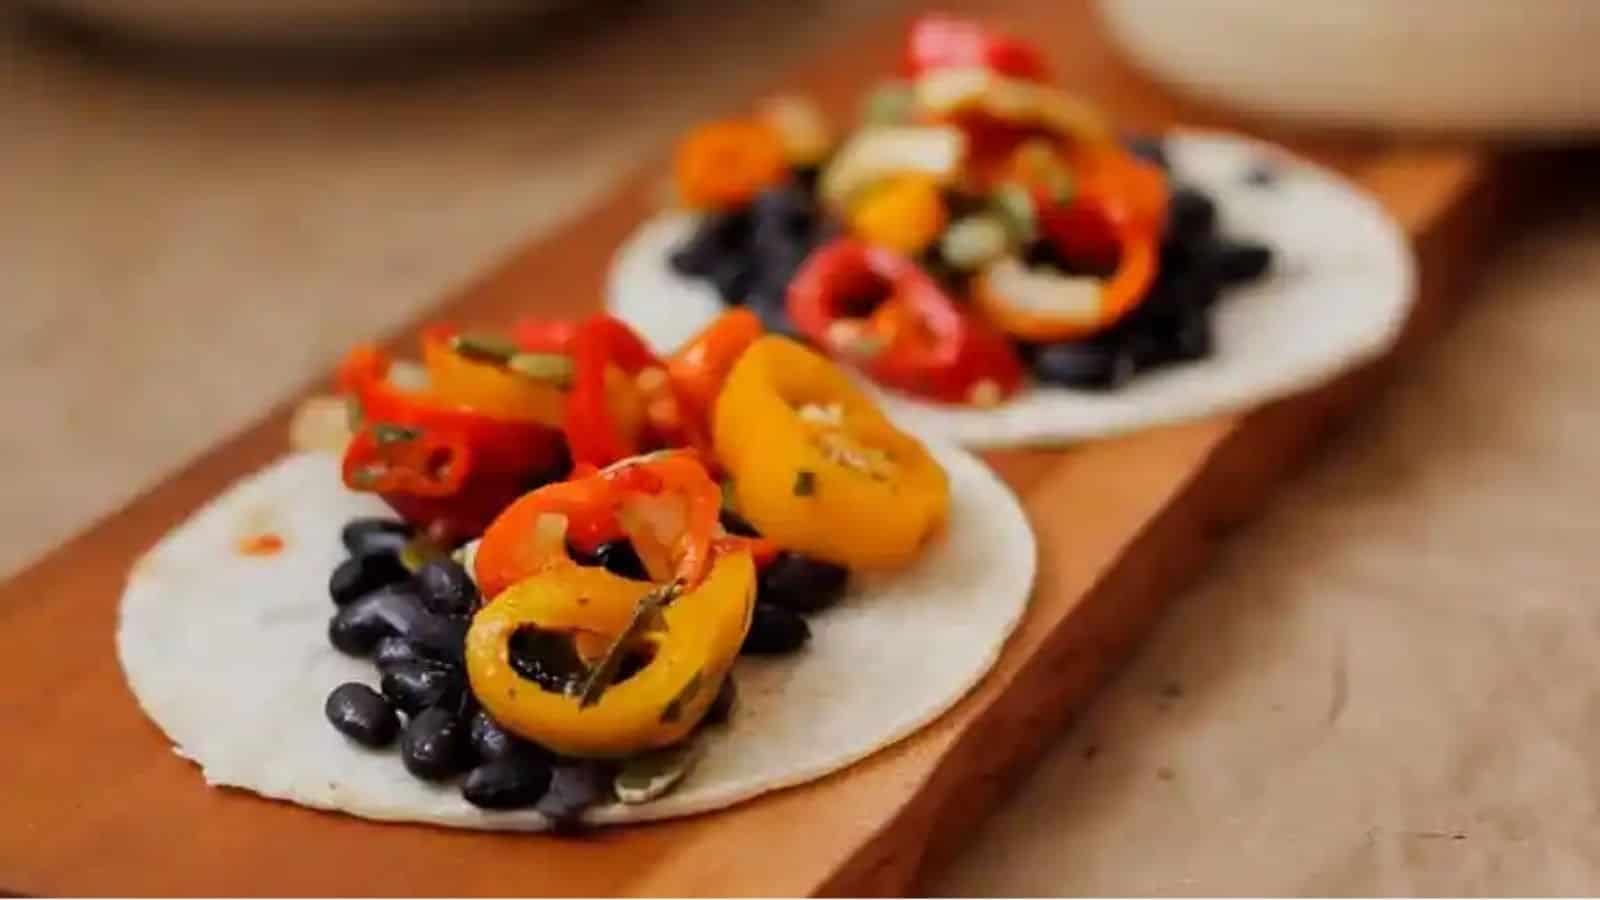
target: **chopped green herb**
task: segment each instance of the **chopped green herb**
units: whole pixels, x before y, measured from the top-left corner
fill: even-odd
[[[580,709],[595,705],[613,682],[620,667],[629,650],[648,631],[661,629],[665,623],[660,611],[678,595],[682,588],[681,582],[673,582],[650,591],[640,598],[630,622],[611,644],[603,658],[590,670],[578,695]]]
[[[703,672],[697,669],[684,686],[663,709],[660,719],[664,723],[675,723],[681,719],[685,707],[691,703],[700,690],[703,678]]]
[[[914,101],[913,92],[909,83],[898,80],[890,80],[879,83],[868,95],[863,106],[862,117],[865,122],[874,125],[890,125],[908,122],[912,116]]]
[[[410,572],[417,572],[426,562],[451,558],[449,552],[439,544],[425,535],[419,534],[408,541],[401,549],[398,555],[401,562]]]
[[[494,335],[471,334],[466,333],[453,336],[450,340],[450,349],[458,354],[471,359],[499,364],[505,364],[520,352],[518,347],[510,341]]]
[[[382,446],[413,441],[420,437],[422,433],[419,429],[387,423],[378,423],[373,426],[373,434],[378,444]]]
[[[809,470],[799,470],[796,475],[793,487],[793,495],[799,497],[807,497],[816,494],[816,473]]]
[[[509,370],[524,377],[553,384],[558,387],[565,387],[571,384],[574,372],[574,365],[571,357],[554,353],[517,353],[507,360],[506,365]]]
[[[1037,235],[1037,214],[1033,198],[1024,186],[1014,183],[1006,183],[998,187],[992,196],[993,209],[1002,219],[1016,242],[1025,244],[1034,240]]]

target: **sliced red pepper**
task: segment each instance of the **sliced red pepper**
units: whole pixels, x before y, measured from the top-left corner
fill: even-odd
[[[972,20],[941,13],[929,13],[916,18],[909,29],[903,63],[903,74],[913,79],[928,71],[945,68],[984,68],[1015,78],[1039,81],[1049,80],[1049,68],[1038,50],[1026,42]]]
[[[464,437],[458,433],[440,433],[383,422],[365,424],[354,436],[342,463],[342,479],[351,487],[380,493],[397,492],[421,498],[442,498],[458,495],[472,472],[472,455]]]
[[[567,353],[579,325],[575,320],[565,319],[545,319],[525,318],[515,323],[512,328],[512,338],[520,349],[528,352],[551,353]]]
[[[815,343],[859,364],[876,381],[922,397],[948,403],[994,403],[1020,388],[1023,368],[1015,350],[1006,339],[960,308],[935,280],[909,258],[844,237],[820,248],[806,260],[790,285],[787,309],[798,330]],[[863,295],[886,298],[865,315],[854,306]]]
[[[601,477],[612,482],[621,493],[624,506],[629,496],[670,496],[684,504],[682,527],[677,535],[657,534],[648,522],[622,522],[642,559],[650,566],[652,543],[665,551],[672,577],[690,586],[698,585],[709,570],[712,551],[711,541],[720,523],[722,496],[721,487],[712,480],[697,454],[691,451],[669,453],[628,462],[601,473]]]
[[[573,387],[568,396],[563,428],[574,461],[603,466],[634,455],[647,448],[643,430],[624,421],[617,415],[608,383],[608,370],[614,369],[629,377],[630,383],[621,388],[640,395],[649,414],[664,426],[677,413],[664,367],[642,339],[628,326],[614,317],[597,313],[580,323],[570,344],[574,365]],[[642,370],[660,367],[663,376],[659,392],[648,398],[631,382]]]
[[[431,530],[436,537],[451,542],[475,538],[503,507],[525,490],[533,477],[552,472],[560,463],[563,453],[561,432],[541,422],[497,418],[448,401],[429,390],[408,390],[389,381],[390,357],[375,346],[366,345],[352,349],[338,369],[337,382],[340,391],[354,397],[360,406],[363,424],[347,450],[345,462],[346,483],[351,489],[377,492],[408,521]],[[393,478],[351,477],[363,464],[390,461]],[[415,431],[413,441],[394,440]],[[441,452],[449,456],[448,465],[439,464]]]
[[[604,542],[627,536],[644,559],[660,548],[671,571],[657,573],[695,587],[707,575],[714,551],[713,540],[719,517],[721,491],[693,452],[672,452],[635,458],[576,479],[539,488],[511,504],[488,528],[475,556],[474,571],[484,595],[492,597],[521,580],[549,566],[570,563],[564,546],[568,545],[588,553]],[[658,532],[643,514],[635,514],[642,499],[664,497],[682,503],[682,517],[676,534],[664,535]],[[565,542],[557,542],[541,532],[541,519],[552,514],[565,522]]]

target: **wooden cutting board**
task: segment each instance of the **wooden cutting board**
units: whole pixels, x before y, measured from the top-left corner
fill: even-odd
[[[8,744],[0,762],[0,891],[47,894],[879,894],[913,890],[918,874],[948,857],[1143,634],[1168,597],[1204,564],[1218,535],[1250,514],[1338,417],[1358,407],[1415,342],[1432,333],[1498,226],[1511,166],[1472,146],[1409,146],[1359,135],[1285,140],[1289,146],[1348,174],[1376,194],[1415,240],[1421,261],[1422,299],[1403,343],[1392,357],[1323,389],[1257,410],[1065,450],[994,453],[988,458],[1021,495],[1040,537],[1039,581],[1029,612],[992,674],[952,712],[914,737],[832,777],[713,815],[573,839],[455,832],[419,826],[380,825],[208,787],[136,707],[114,658],[113,633],[123,577],[136,556],[226,484],[284,451],[289,402],[0,588],[0,698]],[[439,312],[461,321],[505,321],[517,314],[579,312],[596,302],[609,252],[653,206],[664,170],[657,164],[553,236],[527,248],[446,302]],[[1225,126],[1282,139],[1222,111],[1179,99],[1119,62],[1085,2],[1034,0],[1007,5],[992,18],[1040,42],[1070,84],[1134,131],[1174,124]],[[898,17],[832,48],[782,87],[812,90],[837,114],[852,109],[858,89],[893,66],[904,20]]]

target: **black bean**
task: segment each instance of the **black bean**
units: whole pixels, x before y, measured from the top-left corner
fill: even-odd
[[[479,764],[469,772],[462,785],[462,795],[467,801],[480,808],[500,810],[516,809],[534,806],[544,797],[551,785],[552,771],[548,760],[527,754],[514,753]]]
[[[384,552],[397,554],[406,544],[414,533],[414,528],[400,520],[381,518],[357,518],[346,524],[341,531],[341,542],[352,556],[359,556],[371,553]]]
[[[756,313],[766,331],[770,333],[782,335],[795,335],[796,329],[788,314],[786,304],[786,293],[774,295],[762,294],[751,294],[749,308]]]
[[[1203,306],[1190,305],[1175,308],[1168,314],[1144,323],[1142,328],[1126,333],[1125,344],[1140,370],[1177,362],[1192,361],[1210,355],[1212,343],[1208,312]]]
[[[791,240],[774,241],[768,240],[755,245],[754,268],[747,294],[760,293],[768,297],[786,297],[790,282],[811,251],[810,242]]]
[[[438,559],[427,562],[416,573],[416,581],[423,605],[430,611],[440,615],[453,616],[470,616],[476,609],[479,602],[479,594],[475,584],[461,565],[450,559]]]
[[[1193,306],[1181,313],[1178,321],[1171,335],[1171,344],[1172,358],[1176,361],[1191,361],[1205,358],[1211,354],[1213,345],[1213,336],[1208,312],[1202,306]]]
[[[426,780],[442,780],[465,770],[471,763],[465,736],[465,730],[450,710],[434,707],[423,711],[408,722],[400,741],[401,757],[406,768],[416,777]]]
[[[591,760],[568,760],[554,764],[548,790],[537,805],[537,809],[549,819],[557,831],[569,831],[579,826],[583,811],[609,798],[614,772],[610,766]]]
[[[328,637],[331,644],[341,652],[354,656],[365,656],[373,652],[378,641],[385,636],[394,632],[383,620],[369,616],[351,616],[342,608],[329,619]]]
[[[750,628],[741,647],[741,653],[756,655],[776,655],[789,653],[800,648],[810,637],[810,628],[801,616],[782,607],[757,600]]]
[[[1217,276],[1224,285],[1231,285],[1254,280],[1265,274],[1272,262],[1273,252],[1269,246],[1253,242],[1217,241],[1210,247],[1209,253]]]
[[[689,243],[669,253],[668,261],[671,268],[681,275],[693,278],[702,278],[708,275],[722,258],[722,251],[712,245],[702,245]]]
[[[382,694],[401,711],[413,716],[430,707],[441,706],[456,708],[459,704],[461,694],[466,688],[459,670],[449,669],[427,661],[395,662],[383,668],[380,684]]]
[[[725,257],[717,262],[713,269],[707,276],[725,304],[734,305],[742,305],[745,301],[747,291],[754,282],[755,273],[747,256],[742,254]]]
[[[533,755],[546,755],[542,748],[511,733],[498,724],[486,711],[479,709],[470,717],[468,724],[468,738],[477,758],[481,761],[497,759],[509,753],[523,753]]]
[[[1170,170],[1170,161],[1161,138],[1157,136],[1139,135],[1128,135],[1123,138],[1124,145],[1131,154],[1160,167],[1164,170]]]
[[[760,232],[764,227],[780,229],[787,233],[804,235],[810,231],[816,210],[815,203],[811,195],[800,186],[791,184],[768,189],[759,193],[752,202],[750,210],[754,221],[754,230]]]
[[[1042,346],[1035,350],[1032,369],[1034,375],[1042,381],[1063,386],[1101,390],[1116,388],[1124,384],[1136,373],[1136,363],[1132,354],[1122,344],[1102,341],[1073,341]]]
[[[448,654],[440,654],[397,635],[386,635],[378,640],[372,654],[373,661],[380,669],[388,665],[404,662],[425,662],[438,667],[459,667],[459,661]]]
[[[456,662],[461,661],[468,622],[463,619],[436,615],[425,610],[413,584],[398,584],[384,587],[340,608],[330,623],[329,637],[334,646],[344,652],[360,656],[370,654],[381,637],[395,635],[404,637],[434,658]]]
[[[779,279],[769,278],[763,273],[763,277],[757,280],[746,293],[744,305],[760,316],[760,309],[767,308],[782,308],[786,296],[787,278]]]
[[[647,580],[649,576],[635,549],[630,542],[624,539],[603,544],[596,549],[596,557],[601,565],[609,572],[627,578],[639,580]]]
[[[425,661],[425,657],[416,646],[405,639],[396,635],[387,635],[378,640],[373,651],[373,660],[380,668],[397,663]]]
[[[731,716],[737,702],[737,689],[733,676],[730,674],[723,679],[716,697],[705,715],[703,722],[707,724],[714,725],[725,723]]]
[[[712,241],[720,248],[726,250],[738,249],[747,243],[753,226],[753,218],[748,208],[714,214],[704,219],[701,228],[702,239]]]
[[[334,728],[353,740],[368,747],[381,748],[392,743],[399,731],[400,725],[395,711],[383,697],[366,685],[356,682],[348,682],[335,688],[327,697],[324,710],[325,715]]]
[[[720,514],[720,521],[722,526],[728,533],[739,536],[752,537],[760,537],[759,532],[745,518],[735,511],[724,508]]]
[[[742,214],[713,214],[702,219],[688,239],[672,253],[669,259],[671,266],[681,274],[692,277],[709,277],[718,264],[739,248],[747,238],[750,227],[750,216]]]
[[[329,592],[335,604],[343,606],[376,589],[403,581],[410,577],[409,572],[393,552],[374,552],[347,558],[334,569],[329,579]]]
[[[1203,239],[1211,234],[1216,224],[1216,207],[1212,200],[1201,191],[1188,187],[1180,187],[1173,191],[1169,202],[1168,219],[1168,229],[1169,239],[1182,242],[1197,241]]]
[[[508,656],[511,667],[518,675],[554,692],[564,692],[588,674],[588,668],[578,654],[569,637],[529,627],[518,629],[508,641]]]
[[[784,551],[762,572],[759,584],[758,597],[761,602],[773,604],[798,613],[810,613],[829,607],[842,596],[848,580],[849,572],[847,568],[790,551]]]

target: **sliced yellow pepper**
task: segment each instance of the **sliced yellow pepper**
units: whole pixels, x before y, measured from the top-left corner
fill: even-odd
[[[864,191],[849,212],[849,222],[853,234],[861,240],[891,249],[908,256],[918,255],[940,236],[948,221],[948,213],[937,182],[932,178],[918,173],[891,177]]]
[[[944,522],[949,503],[947,476],[921,443],[896,428],[835,363],[791,340],[770,335],[755,342],[735,365],[717,402],[712,432],[716,454],[732,478],[741,513],[766,537],[789,549],[856,569],[888,569],[905,565],[915,557],[925,539]]]
[[[433,394],[446,402],[468,408],[488,416],[517,421],[533,421],[560,428],[565,404],[565,393],[556,386],[516,374],[503,366],[469,358],[451,349],[450,339],[456,332],[447,326],[437,326],[423,331],[422,354]]]
[[[473,693],[492,717],[506,729],[564,755],[587,757],[618,757],[670,745],[686,737],[708,710],[736,657],[751,622],[756,586],[756,568],[748,551],[720,555],[702,584],[671,601],[662,614],[664,628],[646,633],[641,643],[651,659],[635,674],[607,688],[593,705],[584,707],[577,696],[552,691],[519,675],[509,662],[509,641],[519,629],[527,627],[571,636],[578,651],[590,657],[628,627],[641,597],[653,588],[649,583],[626,579],[598,568],[558,564],[512,586],[477,613],[466,637],[466,664]]]

